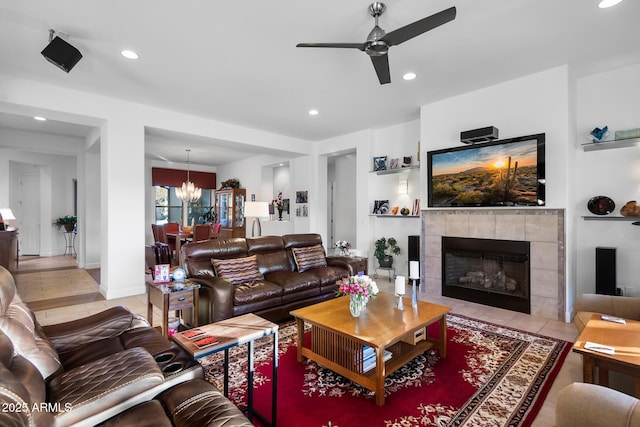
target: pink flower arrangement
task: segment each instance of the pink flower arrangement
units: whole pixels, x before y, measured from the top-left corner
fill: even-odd
[[[279,210],[283,210],[284,206],[284,203],[283,196],[282,192],[279,192],[276,199],[272,201],[272,204]]]
[[[347,295],[360,298],[366,300],[377,295],[379,292],[376,282],[366,275],[359,276],[351,276],[340,281],[339,282],[339,288],[337,292],[337,296]]]

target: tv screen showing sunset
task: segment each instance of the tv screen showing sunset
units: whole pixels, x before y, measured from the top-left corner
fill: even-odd
[[[501,144],[480,146],[443,152],[435,152],[431,154],[431,198],[432,206],[515,205],[537,205],[538,172],[537,167],[537,139],[526,140]]]

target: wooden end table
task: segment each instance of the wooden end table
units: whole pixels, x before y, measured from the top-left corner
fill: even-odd
[[[350,315],[348,296],[337,298],[292,311],[291,315],[297,320],[298,345],[297,352],[298,361],[308,358],[361,385],[366,388],[375,392],[377,405],[381,407],[384,403],[384,386],[385,378],[417,356],[435,346],[439,349],[441,357],[446,359],[446,315],[452,308],[419,300],[417,309],[412,309],[410,298],[404,298],[405,310],[397,310],[396,298],[393,294],[380,292],[377,297],[372,298],[357,319]],[[370,346],[375,350],[376,358],[375,369],[367,370],[364,365],[363,346]],[[426,337],[426,326],[437,322],[440,326],[440,334],[437,340]],[[311,347],[304,347],[304,322],[311,324],[312,328]],[[385,351],[390,351],[393,357],[385,362]]]
[[[248,349],[247,417],[252,421],[254,415],[265,425],[275,427],[276,423],[277,393],[278,343],[278,325],[251,313],[224,320],[182,332],[177,333],[172,336],[173,340],[196,359],[224,350],[224,395],[228,397],[228,378],[229,348],[247,343]],[[254,349],[255,340],[272,334],[273,340],[272,408],[271,423],[253,408]],[[218,340],[215,344],[199,349],[194,343],[195,339],[185,338],[185,333],[192,332],[199,328],[205,334],[214,336]]]
[[[603,386],[608,387],[608,371],[612,370],[635,377],[635,397],[640,398],[640,321],[625,319],[625,324],[602,320],[600,314],[593,314],[573,346],[573,351],[582,355],[583,361],[583,383],[596,383]],[[613,347],[615,350],[615,354],[607,354],[585,349],[586,341]],[[597,371],[597,383],[596,380],[596,369]]]
[[[162,315],[162,333],[169,337],[168,319],[170,311],[174,311],[192,308],[194,326],[198,326],[198,314],[199,292],[200,284],[186,280],[182,289],[178,290],[173,290],[174,287],[172,283],[166,283],[156,284],[150,283],[148,287],[148,321],[153,325],[153,306],[160,308]]]

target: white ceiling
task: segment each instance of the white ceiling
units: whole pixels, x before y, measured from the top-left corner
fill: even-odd
[[[388,32],[454,5],[458,8],[456,20],[390,49],[391,84],[379,85],[369,57],[359,50],[295,48],[298,42],[364,42],[374,23],[367,10],[370,0],[284,0],[275,2],[191,0],[185,3],[165,0],[36,0],[20,1],[0,0],[0,73],[129,100],[312,141],[370,128],[374,129],[418,118],[420,105],[567,63],[575,76],[640,62],[640,1],[627,0],[612,9],[598,10],[598,0],[403,0],[389,1],[379,24]],[[68,40],[85,56],[68,75],[47,62],[39,53],[46,45],[49,27],[70,34]],[[148,157],[183,161],[185,143],[209,144],[197,137],[170,134],[159,129],[148,132],[153,143],[146,144]],[[0,127],[47,126],[4,113],[0,115]],[[80,136],[88,129],[49,123],[55,126],[47,132]],[[246,151],[217,142],[220,148],[219,162],[226,150],[230,156],[246,156]],[[139,61],[125,60],[118,52],[127,47],[140,53]],[[419,76],[409,83],[400,77],[409,70]],[[321,113],[313,118],[306,112],[316,107]]]

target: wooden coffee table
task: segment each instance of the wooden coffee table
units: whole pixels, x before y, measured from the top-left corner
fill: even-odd
[[[608,371],[612,370],[635,377],[635,388],[634,393],[636,397],[640,398],[640,321],[625,319],[625,324],[618,323],[602,320],[600,314],[593,314],[573,346],[573,351],[582,355],[583,359],[583,383],[595,383],[595,372],[597,367],[597,384],[608,387]],[[615,350],[615,354],[607,354],[585,349],[586,341],[613,347]]]
[[[397,309],[396,296],[382,292],[376,297],[371,299],[358,318],[351,316],[349,308],[349,297],[341,297],[292,311],[291,315],[297,320],[298,343],[297,356],[299,363],[306,357],[375,392],[377,405],[384,405],[384,386],[385,378],[418,355],[430,349],[435,345],[439,350],[441,357],[446,358],[446,315],[452,308],[418,300],[418,309],[412,309],[410,298],[405,298],[403,312]],[[375,350],[376,364],[374,369],[366,371],[363,358],[363,346],[371,346]],[[437,340],[426,337],[426,326],[436,322],[440,322],[440,332]],[[311,324],[312,330],[311,348],[304,347],[304,322]],[[385,350],[392,352],[392,358],[384,362]]]

